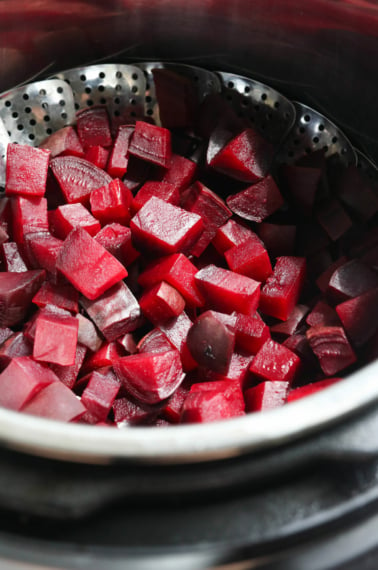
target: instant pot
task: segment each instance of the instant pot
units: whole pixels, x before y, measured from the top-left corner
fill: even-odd
[[[155,429],[141,428],[118,430],[53,422],[0,409],[1,468],[0,473],[0,568],[9,569],[185,569],[220,568],[236,570],[251,568],[298,570],[369,570],[378,568],[378,362],[373,362],[327,390],[279,409],[219,423]],[[368,0],[254,0],[191,0],[80,1],[4,0],[0,3],[0,91],[5,92],[20,84],[53,75],[65,69],[88,64],[114,62],[174,61],[247,76],[273,87],[291,100],[298,100],[333,120],[372,164],[378,163],[378,114],[376,108],[378,37],[378,5]]]

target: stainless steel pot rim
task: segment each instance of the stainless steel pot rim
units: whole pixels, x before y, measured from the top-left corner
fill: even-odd
[[[205,424],[181,425],[157,428],[139,427],[126,427],[120,428],[91,426],[76,424],[66,424],[0,408],[0,439],[4,445],[12,449],[43,457],[81,462],[102,464],[125,460],[152,463],[169,463],[196,462],[227,458],[277,447],[321,430],[348,417],[368,405],[378,401],[378,361],[367,366],[340,382],[314,395],[273,410],[251,414],[238,418]]]

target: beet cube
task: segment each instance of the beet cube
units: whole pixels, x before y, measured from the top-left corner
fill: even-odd
[[[80,370],[85,358],[87,351],[86,347],[78,343],[76,349],[75,361],[73,365],[69,365],[51,364],[50,367],[57,376],[61,382],[69,388],[72,389],[75,384]]]
[[[317,326],[309,329],[306,333],[308,339],[312,350],[318,359],[321,368],[326,376],[332,376],[343,370],[356,361],[356,356],[350,344],[342,327],[334,326]]]
[[[0,319],[0,326],[12,326],[21,322],[26,316],[31,304],[33,297],[40,287],[45,278],[45,270],[31,270],[20,273],[4,272],[0,272],[0,304],[1,308]]]
[[[23,272],[29,270],[21,254],[18,244],[14,242],[1,243],[0,248],[6,272]]]
[[[37,233],[48,233],[49,231],[47,209],[47,201],[45,198],[37,197],[28,197],[18,196],[13,199],[12,206],[12,220],[14,240],[18,243],[24,243],[26,238],[31,235]]]
[[[173,184],[162,182],[148,181],[138,191],[132,202],[132,208],[134,212],[137,212],[150,198],[154,196],[174,205],[178,206],[180,202],[180,197],[178,189]]]
[[[101,228],[100,224],[81,203],[75,203],[73,204],[67,204],[60,206],[54,211],[50,211],[49,214],[50,227],[54,235],[60,239],[64,240],[73,228],[80,227],[84,229],[92,236],[99,232]]]
[[[239,313],[236,315],[235,330],[235,341],[237,346],[241,349],[245,350],[251,354],[256,354],[263,345],[270,337],[270,332],[269,327],[265,324],[263,320],[254,316]]]
[[[273,382],[269,381],[265,381],[252,388],[248,389],[245,393],[246,411],[249,412],[253,412],[262,411],[279,407],[285,404],[289,386],[289,382],[283,381],[279,381]]]
[[[12,359],[10,363],[0,375],[0,405],[6,408],[18,411],[34,396],[43,388],[49,384],[54,383],[60,384],[59,380],[53,372],[48,368],[35,361],[30,356],[21,356]]]
[[[261,291],[260,302],[259,306],[262,312],[266,314],[282,320],[286,320],[297,303],[304,283],[305,275],[305,267],[306,263],[304,258],[288,256],[278,258],[272,275],[267,280]]]
[[[212,241],[212,243],[219,253],[224,254],[228,249],[241,244],[249,238],[255,235],[249,228],[237,222],[233,219],[229,219],[224,225],[217,229],[217,231]]]
[[[86,412],[86,408],[70,389],[62,383],[57,381],[43,389],[23,408],[23,412],[33,415],[65,422],[76,421]]]
[[[248,239],[240,244],[230,248],[225,253],[225,258],[229,267],[233,272],[241,274],[256,280],[257,281],[265,282],[268,277],[272,274],[272,268],[268,252],[262,244],[258,236],[252,234]]]
[[[71,317],[55,314],[42,314],[37,317],[36,322],[33,356],[36,360],[54,363],[66,366],[71,366],[75,362],[79,323],[75,317]]]
[[[132,234],[130,228],[129,228],[117,223],[109,224],[105,226],[96,234],[95,239],[110,253],[126,267],[133,263],[140,255],[139,251],[134,248],[132,241]]]
[[[89,162],[100,168],[105,170],[108,160],[109,154],[109,150],[101,146],[97,145],[98,146],[92,146],[88,148],[85,154],[84,158]]]
[[[9,143],[7,149],[6,178],[6,185],[5,190],[7,195],[21,195],[35,197],[41,197],[45,195],[48,168],[50,156],[50,151],[44,149],[40,149],[25,145]]]
[[[64,242],[62,247],[59,252],[57,260],[56,266],[63,274],[83,295],[92,300],[97,298],[113,285],[127,276],[127,270],[109,253],[94,239],[84,230],[80,228],[75,228],[69,235]]]
[[[171,395],[181,383],[184,377],[178,350],[171,350],[163,353],[145,353],[132,355],[121,358],[115,362],[114,367],[116,374],[126,389],[128,393],[142,403],[151,404],[157,403]]]
[[[168,339],[164,332],[157,328],[154,328],[141,339],[137,345],[137,352],[142,353],[148,353],[165,352],[172,349],[174,346]]]
[[[235,416],[244,415],[245,408],[245,404],[242,391],[239,382],[223,380],[216,381],[193,383],[190,389],[190,393],[203,392],[215,392],[222,393],[228,401]]]
[[[176,206],[169,204],[158,198],[152,197],[139,211],[131,220],[130,225],[135,241],[141,248],[153,251],[161,255],[188,251],[199,236],[203,229],[203,220],[199,215],[186,211]]]
[[[107,185],[93,190],[90,196],[90,205],[92,213],[102,224],[117,223],[128,225],[130,218],[130,207],[132,199],[132,194],[128,187],[119,179],[114,179]]]
[[[330,279],[337,268],[345,264],[348,260],[346,256],[343,256],[338,259],[332,263],[328,265],[328,267],[324,269],[324,271],[320,274],[316,280],[316,283],[320,290],[324,293],[327,291]]]
[[[113,406],[114,420],[116,424],[137,425],[142,424],[144,425],[152,423],[158,415],[159,410],[154,410],[151,406],[144,408],[139,404],[130,400],[128,397],[115,399]]]
[[[110,342],[104,342],[100,348],[94,353],[88,356],[85,361],[83,365],[83,371],[90,371],[101,368],[107,366],[112,366],[117,360],[125,355],[124,351],[120,344],[114,340]]]
[[[167,283],[163,281],[153,286],[153,287],[140,296],[140,307],[145,316],[153,323],[156,325],[166,321],[173,317],[177,317],[185,308],[185,300],[176,289]]]
[[[49,150],[51,158],[58,156],[72,155],[73,156],[84,157],[84,151],[76,132],[75,128],[71,126],[66,126],[53,133],[38,146],[40,148]]]
[[[132,333],[125,333],[125,334],[117,339],[117,341],[124,349],[126,354],[133,354],[137,352],[137,346],[136,342]]]
[[[184,310],[179,316],[159,325],[159,328],[164,334],[169,341],[180,353],[183,367],[185,371],[193,370],[197,365],[196,361],[192,358],[187,345],[187,336],[191,326],[192,326],[192,322]]]
[[[205,379],[210,382],[218,381],[222,381],[230,383],[237,383],[243,391],[249,383],[250,372],[249,371],[250,366],[253,359],[253,355],[239,352],[233,352],[229,364],[228,368],[225,373],[222,374],[209,369],[201,369],[200,374],[203,374]]]
[[[305,305],[298,304],[294,308],[289,315],[286,321],[273,325],[270,328],[271,334],[278,338],[285,338],[292,335],[296,333],[298,329],[303,322],[305,318],[309,311],[309,308]]]
[[[48,233],[44,234],[34,234],[27,237],[27,244],[33,260],[36,266],[44,268],[50,273],[54,275],[56,274],[56,265],[59,252],[64,242]]]
[[[296,388],[290,391],[287,396],[287,403],[289,403],[299,399],[303,397],[308,396],[336,383],[342,379],[340,378],[326,378],[328,379],[318,381],[307,385]]]
[[[233,400],[228,394],[224,393],[223,386],[218,389],[204,389],[189,393],[184,402],[181,411],[181,416],[180,421],[183,423],[201,423],[222,420],[243,415],[245,413],[240,410],[239,399]]]
[[[236,214],[245,219],[260,223],[283,206],[284,200],[272,176],[268,176],[259,182],[236,194],[229,196],[226,201],[229,208]]]
[[[139,326],[141,313],[139,303],[124,282],[120,282],[110,288],[94,300],[90,300],[84,297],[80,301],[85,310],[108,341],[113,341],[118,337],[126,333],[134,330]]]
[[[250,367],[251,373],[261,381],[275,381],[286,382],[291,384],[294,379],[300,364],[300,358],[290,350],[284,346],[270,339],[263,345],[254,358]]]
[[[213,265],[209,265],[197,273],[195,277],[196,282],[201,292],[209,303],[217,310],[227,313],[235,311],[245,314],[251,315],[256,311],[260,297],[260,283],[250,278]]]
[[[169,159],[167,170],[164,169],[162,174],[161,181],[174,185],[180,193],[181,192],[190,185],[194,178],[197,168],[197,166],[195,162],[177,154],[172,153],[170,160]]]
[[[375,333],[378,328],[378,289],[375,288],[359,296],[339,304],[336,308],[337,313],[346,332],[349,338],[355,347],[359,347],[368,341]]]
[[[147,123],[143,121],[136,121],[134,133],[133,134],[128,148],[129,153],[141,159],[166,168],[169,166],[169,162],[171,155],[171,134],[168,129]]]
[[[226,373],[229,366],[235,343],[235,334],[224,324],[216,316],[213,312],[209,311],[199,316],[188,332],[187,339],[187,346],[192,356],[198,364],[219,373]]]
[[[254,182],[266,176],[270,168],[273,157],[273,147],[253,129],[249,128],[243,131],[226,144],[210,161],[210,166],[220,172],[243,182]]]
[[[341,302],[350,298],[356,297],[378,286],[378,274],[358,260],[354,259],[340,266],[333,272],[328,285],[327,294],[334,300]]]
[[[306,322],[310,327],[317,326],[329,326],[340,325],[340,320],[334,308],[333,308],[324,301],[318,301],[306,318]]]
[[[92,107],[79,111],[77,114],[76,128],[79,139],[85,151],[90,147],[97,146],[108,147],[112,145],[112,139],[110,129],[109,119],[107,111],[105,107]]]
[[[53,284],[47,281],[46,280],[31,301],[40,307],[44,307],[47,305],[53,305],[74,313],[78,313],[78,292],[68,283]]]
[[[51,160],[50,164],[53,174],[58,182],[67,203],[73,203],[78,202],[87,203],[92,191],[98,188],[105,186],[111,182],[112,178],[104,171],[83,158],[72,156],[60,156]]]
[[[118,129],[115,141],[108,161],[107,172],[114,178],[122,179],[127,170],[128,164],[128,149],[131,137],[134,131],[134,126],[128,125],[121,125]]]
[[[3,341],[0,347],[0,370],[3,370],[9,364],[12,359],[23,356],[32,356],[32,348],[33,350],[32,342],[27,338],[23,332],[16,332]]]
[[[97,371],[94,371],[90,376],[87,386],[83,392],[81,399],[82,403],[92,415],[94,415],[97,421],[105,421],[120,389],[120,383],[110,375],[103,375]]]

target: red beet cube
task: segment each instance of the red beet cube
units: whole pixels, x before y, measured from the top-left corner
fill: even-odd
[[[299,399],[303,397],[308,396],[336,383],[342,379],[340,378],[327,378],[329,379],[322,380],[303,386],[294,389],[289,392],[287,396],[287,403],[289,403]]]
[[[197,167],[196,163],[180,155],[172,153],[170,160],[169,159],[167,170],[164,169],[162,174],[161,181],[172,184],[181,192],[190,185],[193,180],[196,173]]]
[[[153,323],[156,325],[166,321],[173,317],[177,317],[185,309],[185,300],[176,289],[167,283],[163,281],[153,286],[140,297],[140,307],[145,316]]]
[[[337,313],[346,332],[349,338],[355,347],[359,347],[368,341],[375,333],[378,328],[378,289],[376,288],[359,296],[339,304],[336,308]]]
[[[335,310],[329,305],[323,301],[318,301],[306,318],[306,322],[310,327],[317,326],[329,326],[340,325],[340,320]]]
[[[298,329],[303,322],[305,318],[309,311],[309,308],[305,305],[298,304],[294,308],[289,315],[286,321],[273,325],[270,328],[271,333],[276,337],[281,338],[281,337],[285,338],[292,335],[296,333]]]
[[[177,289],[181,294],[189,305],[196,306],[203,306],[204,302],[195,282],[195,276],[198,270],[188,258],[182,252],[164,257],[158,259],[150,263],[142,273],[138,276],[138,283],[143,287],[150,287],[161,281],[165,281]]]
[[[187,339],[188,333],[192,325],[192,322],[184,310],[179,316],[159,325],[159,328],[164,334],[169,341],[180,353],[183,367],[185,371],[193,370],[197,365],[196,361],[192,358],[187,345]]]
[[[82,403],[68,387],[58,381],[50,385],[43,389],[23,408],[23,412],[34,415],[65,422],[75,421],[82,417],[85,413],[86,409]]]
[[[53,174],[58,182],[65,199],[67,203],[73,203],[77,202],[88,203],[91,192],[96,189],[105,186],[111,182],[112,178],[104,171],[83,158],[72,156],[60,156],[51,160],[50,164]]]
[[[213,387],[203,387],[189,393],[184,402],[181,411],[181,417],[180,421],[183,423],[200,423],[216,421],[244,415],[244,402],[241,390],[237,382],[221,382],[219,386],[219,382],[213,382],[209,384],[217,385]],[[225,390],[225,384],[229,385]]]
[[[132,208],[134,212],[137,212],[150,198],[154,196],[174,205],[178,206],[180,202],[180,197],[178,189],[173,184],[162,182],[149,181],[142,186],[137,193],[132,202]]]
[[[203,373],[205,379],[212,382],[217,381],[221,381],[237,383],[243,391],[249,383],[249,378],[250,374],[249,369],[254,355],[237,352],[233,352],[229,364],[227,371],[223,374],[221,374],[212,370],[208,370],[201,369],[201,374]]]
[[[216,310],[227,313],[238,312],[251,315],[256,311],[260,297],[260,283],[250,278],[213,265],[209,265],[196,274],[195,279],[198,287],[206,299]]]
[[[73,365],[67,365],[51,364],[50,367],[57,376],[61,382],[69,388],[72,389],[75,384],[80,370],[85,358],[87,351],[86,347],[79,344],[77,344],[76,352],[75,361]]]
[[[158,410],[154,410],[151,406],[145,408],[135,402],[132,401],[126,397],[116,399],[113,405],[114,418],[115,424],[137,425],[142,424],[144,425],[152,423],[158,415]]]
[[[318,359],[321,367],[325,375],[332,376],[351,365],[356,361],[356,356],[347,338],[343,328],[335,326],[329,327],[317,326],[309,329],[306,333],[308,339],[312,350]]]
[[[171,155],[171,132],[167,129],[141,121],[136,121],[135,129],[130,142],[128,151],[131,154],[143,160],[166,168],[169,166],[169,162]]]
[[[128,164],[128,157],[127,157],[130,140],[134,130],[134,126],[128,125],[121,125],[118,129],[115,141],[108,161],[107,172],[114,178],[122,179],[127,170]]]
[[[287,255],[292,255],[294,251],[296,235],[296,225],[283,225],[267,223],[260,223],[257,230],[260,237],[269,253],[271,258]]]
[[[168,339],[164,332],[159,329],[154,328],[141,339],[137,345],[137,352],[142,353],[146,353],[165,352],[172,349],[174,346]]]
[[[263,345],[270,337],[270,332],[269,328],[262,319],[255,316],[246,315],[238,313],[236,316],[235,329],[235,341],[237,346],[241,349],[245,350],[251,354],[256,354]]]
[[[66,366],[70,366],[74,364],[75,360],[78,334],[78,321],[75,317],[71,317],[55,314],[42,314],[37,317],[36,322],[33,356],[36,360],[54,363]]]
[[[21,254],[18,244],[14,242],[1,243],[0,248],[6,272],[23,272],[29,270]]]
[[[153,251],[161,255],[188,251],[199,236],[203,229],[203,220],[199,215],[186,211],[176,206],[167,203],[159,198],[153,197],[147,202],[131,220],[130,225],[135,241],[141,248]]]
[[[134,330],[139,326],[141,313],[139,303],[124,282],[119,282],[94,300],[82,298],[80,302],[96,325],[108,341],[112,341],[121,335]]]
[[[10,363],[0,375],[0,405],[6,408],[18,411],[34,396],[43,388],[49,384],[54,383],[60,383],[55,374],[48,368],[35,361],[30,357],[26,356],[21,356],[12,359]]]
[[[232,219],[229,219],[226,224],[217,229],[217,231],[212,241],[212,243],[219,253],[223,254],[232,247],[239,245],[251,237],[255,235],[250,229]]]
[[[49,231],[47,208],[47,201],[45,198],[37,197],[28,197],[19,196],[14,198],[12,204],[12,220],[14,240],[18,243],[23,243],[28,236],[37,233],[48,233]]]
[[[108,114],[106,108],[102,107],[91,107],[80,111],[77,114],[77,119],[76,123],[77,133],[84,150],[94,146],[108,147],[112,145],[112,140]]]
[[[235,341],[235,334],[211,311],[207,311],[199,316],[188,332],[187,339],[187,346],[192,356],[198,364],[222,374],[226,373],[233,353]]]
[[[248,239],[240,244],[230,248],[225,253],[225,258],[229,267],[232,271],[252,278],[258,281],[265,282],[272,272],[272,268],[268,252],[262,244],[258,236],[252,234]]]
[[[127,276],[127,270],[93,238],[84,230],[80,228],[75,228],[69,235],[64,242],[62,247],[59,252],[56,266],[71,283],[84,295],[89,299],[93,300],[100,296],[113,285]],[[83,252],[85,252],[85,263],[83,263]]]
[[[132,355],[121,358],[115,362],[114,367],[116,374],[130,395],[134,397],[142,403],[151,404],[157,403],[171,395],[181,383],[184,377],[179,353],[176,349],[161,353],[145,353]]]
[[[60,206],[54,211],[50,211],[49,214],[50,228],[55,236],[63,240],[65,239],[72,229],[79,227],[83,228],[93,237],[101,228],[100,224],[81,203],[75,203],[73,204],[67,204]]]
[[[281,208],[284,204],[284,200],[274,180],[270,175],[259,182],[236,194],[229,196],[226,201],[229,208],[236,214],[245,219],[259,223]]]
[[[294,379],[300,364],[300,358],[290,350],[284,346],[270,339],[269,338],[264,344],[253,359],[250,369],[252,374],[262,381],[275,381],[286,382],[291,384]]]
[[[109,224],[105,226],[96,234],[95,239],[110,253],[126,267],[133,263],[140,255],[139,251],[134,248],[132,241],[132,234],[130,228],[121,225],[117,223]]]
[[[113,223],[118,223],[128,225],[130,218],[130,207],[132,199],[132,194],[128,187],[119,179],[114,179],[107,185],[93,190],[90,196],[90,204],[92,213],[102,224]]]
[[[48,233],[45,234],[33,234],[27,237],[27,244],[33,260],[37,266],[44,268],[49,272],[54,275],[56,274],[56,265],[59,252],[64,242]]]
[[[246,411],[249,412],[253,412],[262,411],[279,407],[285,404],[289,385],[289,383],[285,381],[277,381],[275,382],[265,381],[252,388],[248,389],[245,393]]]
[[[92,146],[88,148],[85,154],[84,158],[89,162],[100,168],[105,170],[108,160],[109,154],[109,150],[101,146]]]
[[[306,263],[304,258],[286,256],[278,258],[272,275],[267,280],[261,291],[260,302],[259,306],[262,312],[266,314],[282,320],[286,320],[297,303],[304,283],[305,275],[305,267]]]
[[[254,182],[266,176],[270,168],[273,157],[273,147],[253,129],[249,128],[243,131],[226,144],[210,161],[210,166],[222,173],[244,182]]]
[[[5,189],[7,195],[21,195],[35,197],[41,197],[45,195],[48,168],[50,156],[50,151],[36,148],[26,145],[9,143],[7,149],[6,178],[6,185]]]
[[[90,376],[88,383],[82,395],[81,400],[82,403],[92,415],[94,415],[97,421],[105,421],[120,389],[120,383],[110,375],[103,375],[95,370]]]
[[[352,298],[356,297],[378,286],[378,277],[377,273],[358,260],[354,259],[340,266],[333,272],[328,285],[327,294],[333,299],[340,302]]]
[[[125,355],[124,351],[120,344],[114,340],[110,342],[104,342],[102,346],[94,353],[89,356],[85,361],[83,365],[83,371],[90,371],[101,368],[107,366],[112,366],[117,360]]]
[[[7,367],[12,359],[23,356],[32,356],[32,348],[33,350],[32,342],[27,338],[23,332],[18,332],[11,335],[10,337],[3,341],[0,347],[0,371]]]
[[[84,151],[76,132],[75,128],[71,126],[66,126],[53,133],[39,145],[39,148],[50,150],[51,159],[57,156],[73,155],[72,156],[84,157]]]
[[[162,411],[162,415],[167,418],[167,420],[173,423],[178,423],[180,419],[182,407],[185,400],[189,393],[191,382],[187,382],[187,376],[182,383],[175,391],[169,399]]]
[[[53,284],[47,281],[41,285],[41,287],[31,301],[40,307],[44,307],[47,305],[53,305],[74,313],[78,313],[78,292],[70,284],[66,283]]]
[[[0,319],[0,326],[12,326],[21,322],[25,317],[31,305],[32,300],[45,278],[45,271],[41,270],[31,270],[19,273],[5,272],[0,272],[0,304],[1,308]]]

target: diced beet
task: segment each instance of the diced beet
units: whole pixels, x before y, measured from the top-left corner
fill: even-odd
[[[279,407],[285,404],[289,386],[289,382],[283,381],[279,381],[273,382],[269,381],[265,381],[252,388],[248,389],[245,393],[246,411],[249,412],[253,412],[262,411]]]
[[[320,300],[316,304],[306,318],[306,322],[310,327],[317,326],[329,326],[340,325],[340,320],[334,308],[333,308],[325,302]]]
[[[127,269],[122,265],[95,240],[84,230],[80,228],[75,228],[69,235],[64,242],[62,247],[59,252],[56,265],[57,269],[61,271],[66,278],[84,295],[89,299],[94,300],[115,284],[127,276]]]
[[[223,392],[223,385],[221,389],[201,390],[189,393],[184,402],[182,408],[180,421],[183,423],[200,423],[216,421],[244,415],[244,412],[240,412],[239,406],[235,406],[235,401]],[[236,402],[239,403],[239,398]]]
[[[235,339],[236,345],[241,349],[245,350],[251,354],[256,354],[263,345],[270,337],[270,332],[269,327],[265,324],[263,320],[253,315],[246,315],[239,313],[236,315],[235,330]]]
[[[131,137],[134,131],[134,125],[121,125],[118,129],[117,133],[107,166],[107,172],[114,178],[122,179],[127,170],[128,164],[128,149]]]
[[[102,107],[92,107],[79,111],[77,114],[76,128],[79,139],[85,151],[90,147],[97,146],[108,147],[112,145],[112,139],[108,114],[106,108]]]
[[[228,250],[233,247],[241,244],[249,238],[255,235],[251,229],[239,223],[233,219],[229,219],[224,225],[217,229],[217,231],[212,241],[212,243],[219,253],[224,254]]]
[[[134,212],[139,211],[142,206],[153,196],[157,197],[164,201],[172,204],[178,206],[180,202],[180,195],[177,187],[170,183],[162,182],[148,181],[139,189],[132,202],[132,208]]]
[[[187,345],[187,336],[191,326],[192,326],[192,322],[184,310],[178,317],[172,319],[165,323],[159,325],[159,329],[163,332],[169,341],[180,353],[183,367],[186,372],[193,369],[197,366],[196,361],[192,358]]]
[[[196,306],[203,306],[204,302],[195,282],[195,276],[198,270],[188,258],[182,252],[164,257],[158,259],[150,263],[142,273],[138,276],[138,283],[143,287],[150,287],[161,281],[165,281],[177,289],[181,294],[189,305]]]
[[[82,395],[81,400],[82,403],[90,413],[96,417],[97,421],[105,421],[120,389],[120,383],[114,378],[113,380],[110,375],[105,376],[95,370],[90,376],[88,383]]]
[[[286,321],[273,325],[270,328],[271,333],[276,336],[285,338],[292,335],[296,333],[299,327],[303,322],[305,318],[309,311],[309,309],[306,305],[298,304],[294,308],[289,315]]]
[[[74,313],[78,313],[78,292],[68,283],[53,284],[47,281],[41,285],[41,287],[31,301],[40,307],[44,307],[47,305],[53,305]]]
[[[34,396],[43,388],[52,383],[60,384],[58,378],[50,369],[35,361],[30,356],[21,356],[12,359],[10,363],[0,375],[0,405],[6,408],[18,411]]]
[[[32,356],[33,347],[32,344],[26,336],[21,332],[16,332],[3,341],[0,347],[0,370],[2,370],[9,364],[12,359],[23,356]]]
[[[340,266],[333,272],[328,285],[327,294],[333,299],[340,302],[352,298],[356,297],[378,286],[378,274],[358,260],[354,259]]]
[[[72,156],[56,157],[49,162],[53,173],[58,182],[67,203],[73,203],[78,202],[87,203],[92,191],[98,188],[105,186],[111,182],[112,178],[104,171],[83,158]]]
[[[243,391],[248,386],[250,373],[249,370],[251,363],[253,359],[253,355],[234,351],[232,354],[227,371],[223,374],[210,370],[201,369],[200,374],[204,373],[204,378],[210,382],[219,381],[232,382],[232,383],[236,382]]]
[[[102,224],[117,223],[128,225],[130,218],[130,207],[133,197],[131,191],[119,178],[111,181],[108,185],[93,190],[90,196],[90,205],[92,213]]]
[[[166,168],[169,166],[169,162],[171,155],[171,134],[168,129],[147,123],[143,121],[136,121],[135,125],[135,129],[130,142],[128,151],[131,154],[143,160]]]
[[[85,361],[83,365],[83,371],[90,371],[101,368],[105,366],[110,366],[114,364],[117,360],[125,355],[124,351],[120,344],[114,340],[110,342],[104,342],[102,346],[94,353],[89,356]]]
[[[55,314],[40,314],[36,320],[35,336],[33,350],[33,356],[36,360],[41,361],[59,364],[65,366],[70,366],[75,363],[79,323],[75,317],[71,317]]]
[[[176,289],[164,281],[163,281],[153,286],[152,288],[142,294],[139,301],[142,312],[152,323],[156,325],[166,321],[173,317],[177,317],[185,309],[185,300]]]
[[[314,354],[310,346],[308,339],[305,334],[296,333],[285,340],[282,344],[287,348],[296,354],[300,358],[302,371],[300,372],[304,372],[307,376],[306,380],[308,380],[308,374],[312,374],[320,372],[319,364],[317,359]]]
[[[74,387],[76,381],[80,370],[85,358],[87,351],[86,347],[78,343],[76,348],[76,352],[75,361],[73,365],[69,365],[51,364],[50,367],[57,376],[62,383],[71,389]]]
[[[284,200],[272,176],[268,176],[259,182],[236,194],[229,196],[226,201],[229,208],[236,214],[245,219],[260,223],[283,206]]]
[[[318,327],[312,327],[305,333],[308,339],[312,350],[318,359],[321,367],[325,375],[332,376],[352,364],[356,361],[356,356],[347,338],[343,328],[335,326],[329,327],[316,326]]]
[[[6,327],[0,327],[0,347],[6,340],[12,336],[13,336],[14,332],[10,328]]]
[[[163,353],[142,353],[128,356],[121,358],[114,363],[114,368],[118,377],[128,392],[140,402],[148,404],[154,404],[159,402],[170,396],[180,384],[184,378],[179,352],[176,350],[171,350]]]
[[[370,180],[358,167],[351,165],[347,167],[340,169],[339,176],[334,182],[335,192],[344,205],[348,207],[352,213],[358,217],[362,221],[366,221],[373,217],[378,210],[378,197],[374,191]]]
[[[303,166],[297,165],[284,165],[280,171],[282,182],[285,186],[295,208],[302,214],[307,216],[311,216],[315,202],[316,197],[323,175],[322,169],[315,167]]]
[[[66,126],[53,133],[39,145],[39,148],[50,150],[51,158],[58,156],[72,155],[73,156],[84,157],[84,151],[76,132],[75,128],[71,126]]]
[[[213,160],[226,146],[233,138],[234,134],[227,126],[223,124],[223,121],[220,122],[212,131],[209,137],[206,152],[206,161],[207,165],[211,166]]]
[[[198,364],[222,374],[227,372],[233,351],[235,342],[235,334],[225,325],[211,312],[205,312],[200,315],[189,330],[187,337],[187,346],[192,356]]]
[[[321,206],[317,213],[317,219],[330,238],[330,239],[334,241],[338,239],[351,228],[353,224],[352,221],[345,210],[337,199],[329,199],[326,203]]]
[[[64,240],[73,228],[80,227],[87,231],[92,236],[99,232],[101,228],[99,221],[93,217],[87,209],[80,203],[60,205],[56,210],[49,212],[49,216],[50,228],[54,236],[60,239]]]
[[[13,236],[15,241],[20,244],[24,242],[26,238],[32,234],[39,233],[48,233],[49,231],[47,211],[47,201],[45,198],[37,197],[30,197],[16,196],[12,202],[12,214]]]
[[[105,170],[107,165],[109,154],[109,150],[101,146],[97,145],[98,146],[93,146],[89,147],[85,153],[84,159],[90,162],[99,168]]]
[[[303,397],[308,396],[326,388],[340,381],[342,378],[326,378],[328,379],[318,381],[307,385],[296,388],[290,391],[287,396],[287,403],[289,403],[299,399]]]
[[[198,214],[203,219],[204,229],[200,236],[192,248],[190,253],[198,258],[215,236],[218,229],[231,217],[232,213],[226,206],[223,200],[208,188],[201,183],[197,181],[190,189],[189,195],[185,202],[184,207],[190,212]]]
[[[7,242],[1,244],[0,248],[4,262],[5,270],[9,272],[23,272],[29,270],[23,258],[18,245],[16,242]]]
[[[48,233],[44,234],[34,234],[27,237],[27,244],[33,259],[35,261],[35,265],[45,269],[50,273],[54,275],[56,274],[56,265],[59,252],[64,242]]]
[[[264,343],[264,344],[253,359],[250,370],[253,375],[261,381],[278,381],[292,383],[298,370],[300,363],[300,358],[293,352],[284,346],[270,339]]]
[[[256,235],[252,234],[249,238],[240,244],[230,248],[225,253],[225,258],[229,267],[233,272],[241,274],[251,278],[257,281],[265,282],[266,280],[273,272],[268,252],[262,244],[260,239]]]
[[[154,328],[141,339],[137,345],[137,352],[142,353],[148,353],[165,352],[172,349],[174,346],[168,339],[164,332],[159,329]]]
[[[5,190],[7,195],[18,195],[34,197],[42,197],[45,193],[48,168],[50,156],[50,151],[44,149],[40,149],[25,145],[9,143],[7,147],[6,180]]]
[[[78,420],[86,411],[86,408],[70,389],[62,383],[58,381],[42,389],[29,403],[24,406],[22,411],[26,413],[46,418],[67,422]]]
[[[270,255],[272,259],[285,255],[293,255],[294,251],[296,235],[296,225],[281,225],[263,222],[265,223],[260,223],[257,230],[259,235]]]
[[[139,325],[141,316],[139,303],[124,282],[120,282],[110,288],[94,300],[90,300],[85,297],[81,298],[80,302],[90,317],[108,341],[113,341],[119,336],[136,329]]]
[[[356,348],[366,343],[375,333],[378,328],[378,287],[340,304],[336,308],[337,313],[349,338]]]
[[[153,410],[152,407],[144,408],[140,405],[126,397],[115,399],[113,406],[114,420],[117,424],[137,425],[142,424],[144,425],[149,424],[155,419],[158,414],[159,410]]]
[[[140,255],[139,251],[134,248],[132,241],[132,234],[130,228],[129,228],[117,223],[105,225],[96,235],[95,239],[110,253],[126,267],[133,263]]]
[[[45,278],[45,270],[31,270],[20,273],[6,272],[0,272],[0,304],[1,308],[0,319],[0,326],[12,326],[21,322],[28,313],[33,297],[40,287]]]
[[[39,316],[43,316],[56,315],[61,316],[72,317],[71,313],[61,308],[54,305],[47,305],[35,312],[29,320],[25,323],[24,328],[24,335],[30,340],[34,342],[35,337],[36,323]]]
[[[341,256],[341,257],[328,266],[318,277],[316,280],[316,283],[320,290],[324,293],[326,292],[328,288],[329,282],[334,272],[341,266],[345,264],[348,260],[346,256]]]
[[[134,337],[132,333],[125,333],[125,334],[117,339],[117,341],[124,349],[127,355],[128,354],[133,354],[137,352],[137,345],[135,341]]]
[[[260,297],[260,283],[250,278],[213,265],[209,265],[197,273],[195,277],[196,282],[201,292],[209,303],[217,310],[227,313],[235,311],[245,314],[251,315],[256,311]]]
[[[286,320],[297,303],[304,283],[305,275],[305,267],[306,263],[304,258],[287,256],[278,257],[273,273],[266,282],[261,291],[259,306],[262,312],[266,314],[282,320]]]
[[[135,242],[140,247],[151,251],[161,255],[180,252],[186,253],[196,241],[203,230],[203,220],[199,215],[189,212],[155,197],[152,197],[139,211],[131,220],[130,225]]]
[[[243,131],[234,138],[220,150],[210,162],[211,167],[220,172],[243,182],[254,182],[266,176],[270,168],[273,157],[273,147],[253,129],[249,128]]]
[[[102,340],[93,322],[79,313],[76,316],[79,322],[78,335],[78,343],[88,348],[93,352],[99,350],[102,344]]]
[[[190,389],[190,393],[203,392],[217,392],[222,393],[229,402],[231,404],[232,410],[235,416],[244,415],[245,408],[245,404],[242,391],[239,382],[235,381],[221,380],[217,380],[217,381],[193,383]]]
[[[159,106],[159,112],[161,123],[167,128],[180,128],[193,126],[199,102],[195,83],[192,79],[181,74],[173,70],[161,68],[154,68],[153,75],[157,99]]]
[[[172,153],[166,170],[164,170],[160,181],[175,185],[176,189],[180,192],[189,187],[195,176],[197,169],[196,163],[180,155]]]

